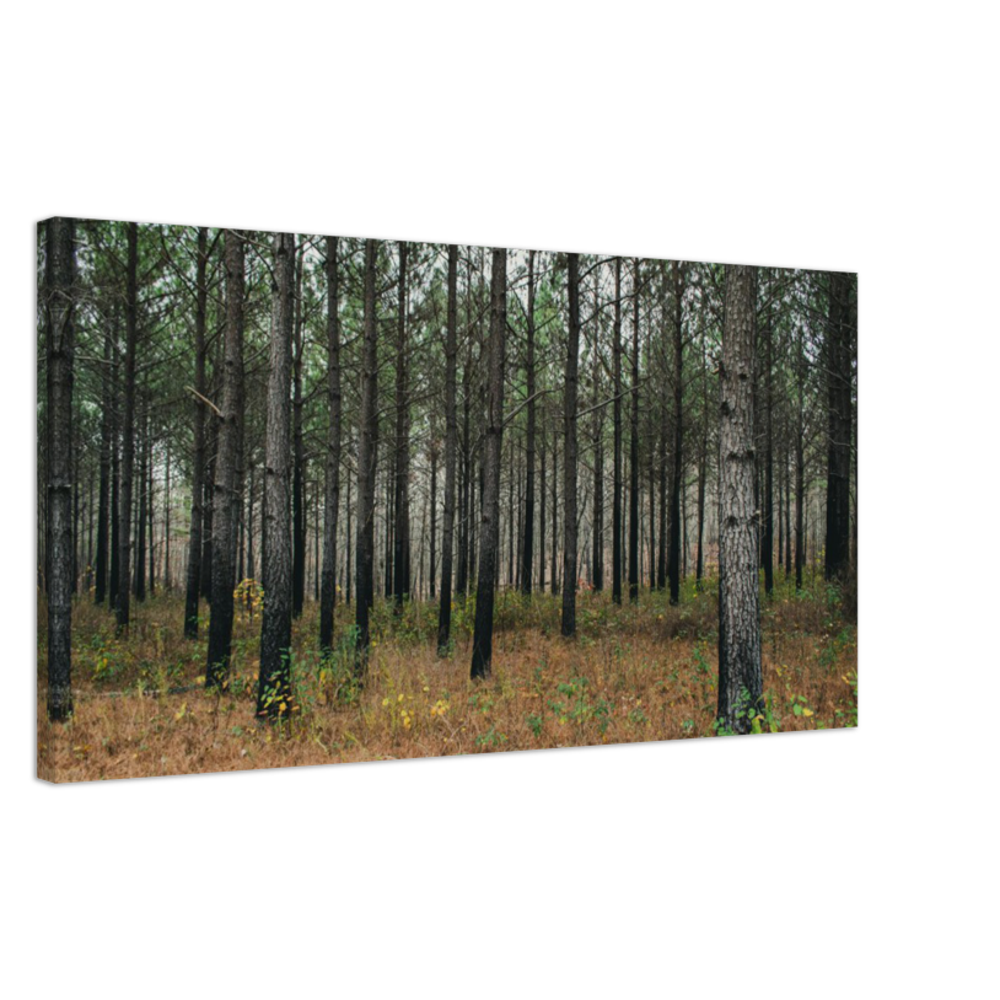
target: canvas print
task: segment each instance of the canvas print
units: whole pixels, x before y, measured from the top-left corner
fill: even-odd
[[[58,218],[39,224],[37,247],[37,761],[39,778],[61,782],[851,727],[857,726],[857,275],[843,272],[233,229]]]

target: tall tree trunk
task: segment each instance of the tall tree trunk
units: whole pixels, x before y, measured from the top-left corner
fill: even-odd
[[[494,599],[499,543],[499,508],[506,328],[506,273],[507,253],[506,249],[494,249],[492,256],[491,289],[491,324],[488,359],[488,388],[484,464],[484,486],[482,504],[482,522],[471,671],[472,680],[486,678],[491,672]]]
[[[305,583],[306,537],[305,460],[303,430],[304,403],[303,388],[304,334],[302,316],[302,287],[305,244],[304,239],[296,253],[295,276],[293,387],[293,487],[293,617],[301,617],[304,603]]]
[[[192,500],[188,555],[184,628],[185,637],[195,639],[198,633],[198,608],[201,577],[202,533],[205,460],[205,403],[196,396],[194,404],[194,426],[193,431],[194,447],[192,473]],[[205,341],[207,301],[207,229],[203,227],[198,229],[196,270],[195,339],[195,390],[203,397],[206,392],[206,346]]]
[[[291,708],[290,656],[292,612],[292,564],[289,484],[291,463],[289,398],[294,320],[295,240],[292,234],[276,233],[274,237],[274,287],[272,291],[271,337],[268,384],[265,459],[265,503],[263,561],[264,606],[261,636],[257,715],[272,720],[284,716]]]
[[[828,415],[828,439],[825,574],[827,579],[838,579],[844,577],[850,557],[850,481],[852,426],[850,333],[851,276],[842,272],[832,272],[828,275],[829,289],[829,315],[826,340],[826,364]]]
[[[116,610],[118,632],[127,630],[130,619],[130,594],[131,574],[130,551],[132,508],[132,486],[134,450],[135,373],[136,369],[138,235],[136,223],[127,223],[126,325],[126,347],[123,395],[122,454],[120,465],[119,530],[119,584]]]
[[[756,294],[756,268],[726,265],[725,317],[720,375],[721,385],[719,495],[720,550],[718,719],[723,728],[739,733],[750,732],[753,717],[762,706],[762,679],[757,539],[759,523],[754,503],[755,450],[753,385],[754,373]]]
[[[764,484],[762,545],[765,582],[765,593],[769,597],[773,594],[774,582],[774,562],[773,459],[773,344],[772,320],[769,311],[764,320],[765,332],[765,368],[764,390],[765,396],[765,429]]]
[[[378,424],[376,281],[377,242],[368,238],[365,245],[364,299],[364,339],[361,378],[361,401],[357,475],[358,475],[356,568],[356,669],[360,677],[365,674],[370,643],[370,612],[374,602],[374,519]]]
[[[205,685],[207,690],[225,686],[229,670],[234,612],[234,590],[236,583],[235,555],[238,513],[240,504],[240,485],[238,471],[243,421],[244,237],[239,231],[225,230],[226,314],[222,396],[213,496],[213,548],[212,595]],[[269,398],[268,424],[272,420]]]
[[[621,281],[622,259],[618,256],[615,260],[615,296],[613,334],[613,459],[612,540],[612,599],[615,604],[622,605],[623,556],[622,545],[623,540],[622,527],[623,458],[622,451],[622,357],[621,330]]]
[[[536,412],[535,331],[534,311],[535,307],[535,250],[529,250],[528,262],[526,375],[527,403],[526,452],[526,469],[520,586],[523,594],[527,597],[531,595],[534,546],[535,465]]]
[[[672,262],[673,291],[673,351],[674,355],[673,430],[673,446],[670,500],[668,572],[671,605],[678,605],[680,598],[681,563],[681,499],[684,462],[683,445],[683,319],[684,273],[678,261]]]
[[[146,595],[146,537],[148,492],[147,487],[148,425],[148,412],[149,402],[147,397],[144,403],[139,421],[140,433],[138,444],[139,457],[137,478],[138,486],[136,530],[135,565],[133,577],[133,593],[137,601],[144,602]]]
[[[448,246],[447,296],[447,313],[445,391],[446,428],[445,433],[445,488],[442,542],[441,579],[437,645],[439,657],[447,655],[450,647],[450,634],[452,591],[457,445],[456,379],[457,355],[457,270],[458,248],[454,245]]]
[[[113,381],[113,325],[110,321],[105,328],[102,374],[102,405],[97,532],[95,604],[103,605],[106,599],[108,588],[109,505],[111,462],[114,433],[114,415],[113,410],[115,403],[112,393]]]
[[[320,648],[325,654],[332,650],[333,624],[336,594],[337,532],[338,525],[342,414],[340,349],[338,237],[328,237],[326,243],[326,258],[328,301],[327,334],[328,364],[328,399],[329,413],[325,489],[323,556],[320,602]]]
[[[44,285],[47,401],[46,441],[47,451],[46,556],[49,568],[47,579],[48,682],[47,703],[48,718],[54,722],[64,722],[72,715],[73,705],[71,682],[72,552],[72,526],[71,522],[73,405],[75,346],[75,295],[76,268],[73,219],[56,218],[46,221]]]
[[[429,597],[432,602],[436,599],[437,549],[437,503],[439,454],[439,441],[437,430],[436,416],[432,413],[431,426],[431,441],[429,449],[430,475],[429,523],[430,537],[429,570],[428,578],[429,582]],[[420,549],[422,561],[423,555],[423,548],[421,544]]]
[[[578,459],[577,414],[580,325],[579,284],[579,254],[567,254],[568,276],[569,322],[565,371],[564,406],[564,533],[562,615],[561,632],[564,637],[574,637],[576,628],[577,552],[578,539],[577,508],[577,463]]]
[[[804,409],[805,372],[804,334],[801,325],[798,332],[796,357],[797,420],[795,452],[795,584],[797,592],[802,589],[805,558],[805,472]]]
[[[395,520],[393,554],[393,600],[396,613],[402,611],[403,601],[409,597],[411,584],[410,573],[410,518],[409,514],[410,434],[408,388],[407,327],[407,273],[408,249],[405,240],[398,243],[399,263],[398,314],[398,335],[396,359],[396,462],[394,505]]]
[[[544,595],[546,586],[546,454],[545,437],[543,431],[542,444],[540,450],[539,485],[539,500],[540,504],[539,513],[539,571],[538,592]]]
[[[639,379],[640,261],[637,257],[634,262],[633,293],[633,327],[631,381],[630,450],[629,527],[629,545],[628,562],[630,602],[637,603],[639,598],[639,582],[640,578],[639,555],[639,409],[640,402]]]

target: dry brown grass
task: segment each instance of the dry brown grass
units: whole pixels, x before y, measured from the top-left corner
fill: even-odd
[[[681,608],[670,608],[662,595],[643,593],[640,606],[615,609],[606,595],[580,594],[579,636],[571,642],[558,637],[559,605],[553,597],[536,598],[526,606],[516,594],[502,595],[498,612],[492,679],[479,685],[468,681],[470,608],[456,608],[456,652],[439,660],[434,649],[435,608],[413,604],[397,622],[386,607],[379,607],[368,682],[360,690],[347,682],[346,658],[324,666],[315,653],[316,607],[310,607],[295,629],[297,705],[290,721],[274,728],[256,725],[253,696],[259,619],[237,622],[231,686],[220,696],[198,688],[204,672],[205,641],[187,642],[182,636],[183,601],[177,596],[155,598],[140,605],[129,637],[117,640],[110,615],[83,600],[74,610],[75,715],[68,725],[49,725],[44,715],[44,607],[39,612],[38,775],[51,781],[74,781],[685,738],[712,735],[716,700],[715,597],[687,592]],[[771,701],[773,727],[782,731],[851,725],[856,718],[856,631],[825,598],[781,590],[763,615],[765,691]],[[338,609],[337,634],[343,636],[351,624],[348,609]]]

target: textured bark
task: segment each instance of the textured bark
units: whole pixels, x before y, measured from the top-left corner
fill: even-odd
[[[639,381],[640,262],[637,257],[634,262],[633,293],[633,325],[631,379],[630,452],[629,527],[629,548],[628,559],[629,593],[630,602],[637,603],[639,598],[639,581],[640,577],[639,556],[639,411],[640,402]]]
[[[536,415],[535,328],[534,316],[535,300],[535,251],[528,252],[528,274],[526,330],[526,389],[527,393],[526,466],[520,581],[521,592],[527,597],[531,595],[534,548]],[[544,564],[544,552],[541,559]]]
[[[130,555],[134,450],[135,377],[136,365],[138,233],[136,223],[127,223],[126,324],[126,345],[123,396],[122,453],[120,462],[118,600],[116,606],[118,632],[128,629],[130,617]]]
[[[594,291],[593,364],[593,431],[594,447],[592,527],[592,552],[591,583],[594,591],[602,591],[604,586],[604,473],[603,428],[604,410],[598,405],[601,395],[601,385],[600,372],[601,363],[599,349],[600,333],[598,284],[595,280]]]
[[[102,406],[97,525],[95,603],[101,605],[105,602],[108,588],[109,507],[110,495],[111,455],[113,444],[114,422],[113,413],[114,401],[112,393],[113,382],[112,378],[113,340],[111,322],[105,329],[102,374]]]
[[[47,458],[46,522],[48,665],[47,713],[50,721],[63,722],[72,715],[71,662],[72,571],[72,454],[74,369],[75,353],[75,291],[76,271],[73,219],[55,218],[46,222],[44,289],[47,398],[46,442]]]
[[[539,574],[538,589],[540,593],[544,594],[546,586],[546,457],[545,437],[543,433],[540,452],[538,493],[539,491]]]
[[[291,709],[290,664],[292,605],[292,563],[290,509],[291,438],[290,387],[294,317],[295,241],[291,234],[277,232],[274,237],[274,287],[272,293],[272,307],[265,452],[265,500],[262,583],[264,591],[257,710],[258,716],[272,720],[283,716]]]
[[[718,718],[722,728],[744,734],[751,729],[751,719],[762,705],[762,683],[758,557],[758,518],[754,503],[755,450],[753,401],[756,297],[756,268],[726,265],[725,316],[720,377],[721,382],[719,480],[720,585],[719,596],[719,681]]]
[[[482,520],[471,672],[472,680],[488,677],[491,670],[494,602],[499,544],[499,511],[506,329],[507,324],[506,297],[506,273],[507,253],[506,249],[494,249],[492,255],[491,290],[491,324],[488,353],[488,389],[485,438]]]
[[[138,486],[136,528],[135,567],[133,577],[133,594],[137,601],[142,602],[146,596],[146,536],[148,491],[147,487],[148,471],[147,465],[148,453],[148,413],[149,403],[147,398],[144,403],[139,421],[141,429],[138,439],[138,448],[139,456],[137,475]]]
[[[206,671],[206,689],[224,687],[228,673],[231,648],[236,578],[235,555],[240,497],[238,469],[243,423],[244,238],[242,233],[227,229],[225,233],[226,314],[222,396],[213,495],[213,528],[214,532],[211,611]]]
[[[827,579],[841,578],[845,575],[850,557],[850,486],[852,419],[851,390],[851,275],[833,271],[829,276],[829,314],[826,339],[826,363],[828,414],[828,442],[826,520],[825,575]]]
[[[184,632],[187,638],[196,639],[198,632],[198,609],[201,574],[203,504],[206,441],[205,436],[205,404],[196,396],[194,403],[192,486],[192,500],[188,555]],[[197,243],[195,305],[195,390],[203,397],[206,392],[206,348],[205,344],[207,297],[207,228],[201,227],[198,231]]]
[[[303,431],[304,407],[302,376],[304,353],[304,336],[302,316],[302,293],[304,240],[295,254],[294,305],[293,416],[293,470],[292,493],[293,525],[293,614],[296,619],[301,616],[304,604],[305,580],[306,539],[305,457]]]
[[[765,403],[764,450],[764,480],[762,550],[766,595],[772,596],[774,584],[774,520],[773,497],[774,491],[773,456],[773,332],[771,315],[769,310],[764,322],[765,347],[764,356],[765,371],[764,384]]]
[[[445,488],[442,533],[441,579],[437,647],[439,657],[447,654],[450,644],[455,509],[457,444],[456,379],[457,355],[457,269],[458,247],[449,244],[447,281],[448,286],[446,348],[445,399],[446,420],[445,441]]]
[[[337,537],[340,483],[342,398],[341,388],[340,347],[338,237],[328,237],[326,243],[326,261],[328,300],[327,333],[328,365],[328,401],[329,413],[325,483],[324,529],[320,600],[320,649],[327,653],[332,649],[333,621],[336,598]]]
[[[400,241],[398,245],[399,260],[398,315],[398,335],[396,353],[396,450],[396,465],[394,481],[393,584],[393,601],[397,613],[402,610],[403,601],[409,597],[411,584],[409,488],[410,466],[410,426],[408,392],[407,319],[407,269],[408,255],[406,241]]]
[[[672,261],[673,292],[673,314],[672,318],[673,346],[673,442],[671,476],[668,559],[669,600],[672,605],[678,605],[680,597],[681,561],[681,497],[683,482],[684,455],[683,450],[683,317],[684,273],[679,261]]]
[[[561,634],[565,637],[575,636],[576,628],[577,552],[578,536],[577,511],[578,411],[578,376],[580,329],[579,284],[579,254],[567,254],[568,278],[569,322],[565,371],[564,404],[564,542]]]
[[[805,454],[804,405],[805,371],[804,332],[800,325],[797,339],[796,356],[797,424],[795,446],[795,583],[797,592],[802,589],[805,558],[804,508],[805,504]]]
[[[364,301],[364,337],[361,379],[361,402],[357,473],[358,477],[357,500],[356,589],[356,672],[363,677],[367,667],[367,657],[370,644],[370,612],[374,602],[374,518],[377,451],[377,410],[378,406],[377,359],[376,275],[377,241],[368,239],[365,246]]]
[[[621,327],[621,281],[622,259],[618,256],[615,261],[615,293],[613,335],[613,390],[614,394],[613,415],[613,483],[612,512],[612,601],[619,606],[622,602],[623,553],[622,516],[623,465],[622,444],[622,360]]]

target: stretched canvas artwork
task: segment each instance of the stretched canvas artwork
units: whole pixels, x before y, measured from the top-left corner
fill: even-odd
[[[37,756],[39,778],[60,782],[857,726],[857,278],[850,273],[216,228],[57,218],[38,225]]]

